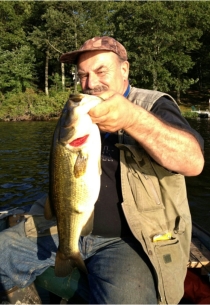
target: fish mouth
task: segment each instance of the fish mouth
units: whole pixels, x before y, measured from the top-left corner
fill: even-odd
[[[71,145],[69,146],[77,147],[83,145],[86,141],[89,136],[90,135],[85,135],[85,136],[78,138],[67,144]]]

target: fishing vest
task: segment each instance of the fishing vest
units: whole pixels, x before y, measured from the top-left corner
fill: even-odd
[[[125,133],[119,131],[119,144],[116,144],[120,151],[121,177],[122,191],[123,199],[122,208],[128,223],[133,234],[141,244],[145,252],[148,256],[153,266],[159,294],[158,301],[161,304],[178,304],[184,293],[184,280],[185,280],[190,249],[192,224],[187,197],[185,179],[183,175],[174,173],[164,168],[155,162],[137,142]],[[156,91],[145,90],[143,89],[131,88],[128,98],[131,102],[140,106],[149,111],[157,100],[162,96],[166,96],[176,103],[174,99],[167,94]]]

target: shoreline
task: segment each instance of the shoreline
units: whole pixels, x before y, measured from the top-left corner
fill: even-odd
[[[21,115],[16,117],[8,116],[5,118],[0,118],[0,122],[13,122],[36,121],[50,121],[57,120],[59,119],[61,114],[52,114],[50,115]],[[184,109],[181,109],[181,111],[182,115],[186,118],[194,118],[198,117],[198,114],[192,111]]]
[[[12,117],[8,116],[5,118],[0,118],[0,122],[15,122],[32,121],[47,121],[58,120],[60,116],[60,114],[58,115],[23,115],[16,117]]]

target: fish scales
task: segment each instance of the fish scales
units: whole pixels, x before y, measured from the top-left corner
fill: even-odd
[[[100,165],[101,145],[100,134],[97,125],[93,124],[88,114],[89,110],[100,102],[100,98],[83,95],[80,96],[81,103],[78,103],[78,94],[76,97],[76,103],[74,103],[74,97],[70,97],[70,99],[67,103],[55,130],[51,151],[50,162],[50,188],[49,197],[46,203],[45,211],[45,215],[47,219],[51,218],[55,213],[57,220],[59,243],[55,264],[55,274],[58,276],[65,276],[69,274],[75,266],[79,268],[83,271],[87,272],[86,268],[79,251],[78,244],[80,235],[86,235],[92,232],[94,205],[98,197],[100,186],[100,178],[101,170]],[[77,146],[72,146],[74,142]]]

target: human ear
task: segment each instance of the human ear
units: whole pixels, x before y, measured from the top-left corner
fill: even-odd
[[[129,62],[127,61],[125,61],[121,63],[121,72],[124,79],[125,80],[127,80],[129,75]]]

